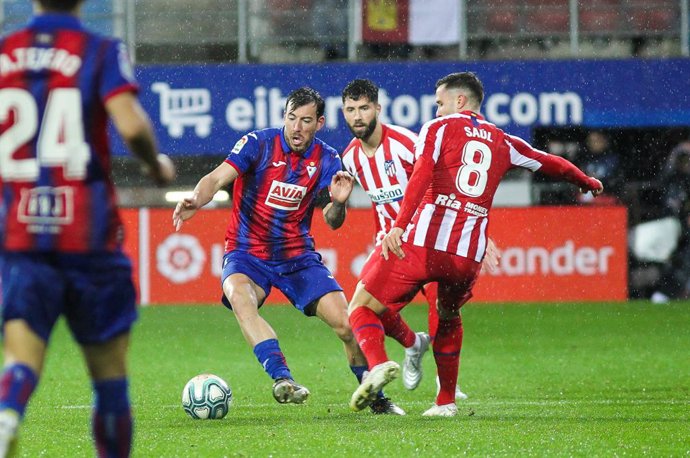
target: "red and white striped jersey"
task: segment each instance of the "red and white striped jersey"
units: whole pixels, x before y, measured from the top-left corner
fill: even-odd
[[[375,217],[376,237],[376,244],[379,244],[385,234],[391,229],[400,209],[402,199],[414,166],[414,150],[417,137],[413,132],[401,127],[383,124],[381,143],[375,152],[374,157],[369,157],[364,153],[361,140],[354,137],[342,155],[342,159],[345,169],[354,176],[371,199]]]
[[[406,191],[406,195],[394,225],[406,230],[402,240],[415,245],[452,253],[481,262],[485,253],[489,220],[489,213],[497,187],[508,170],[515,167],[522,167],[534,172],[538,170],[550,176],[568,181],[587,190],[596,189],[599,183],[586,175],[567,160],[535,149],[519,138],[510,136],[475,113],[467,111],[428,121],[422,128],[415,151],[416,163]]]

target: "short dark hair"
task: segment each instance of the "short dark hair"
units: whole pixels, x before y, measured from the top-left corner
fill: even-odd
[[[354,100],[358,100],[363,97],[367,97],[370,102],[378,103],[378,94],[379,88],[375,83],[367,79],[356,79],[347,84],[347,85],[342,92],[342,99],[343,103],[347,98]]]
[[[437,89],[441,86],[445,85],[447,89],[464,89],[470,92],[470,94],[475,100],[480,107],[482,102],[483,102],[484,94],[483,84],[476,74],[472,72],[455,72],[457,73],[452,73],[438,80],[435,87]]]
[[[293,109],[295,109],[313,103],[316,105],[317,113],[316,112],[318,118],[324,115],[325,107],[325,101],[317,91],[309,87],[304,86],[291,92],[287,97],[285,108],[287,111],[291,104]]]
[[[46,10],[59,11],[70,11],[74,10],[77,6],[85,0],[37,0],[40,5]]]

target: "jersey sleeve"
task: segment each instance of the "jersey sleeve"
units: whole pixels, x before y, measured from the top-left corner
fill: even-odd
[[[102,100],[106,101],[113,96],[123,92],[138,92],[139,88],[134,75],[134,71],[125,44],[117,40],[113,40],[108,42],[103,60],[103,70],[99,90],[99,94]]]
[[[415,155],[417,157],[412,174],[407,186],[400,210],[393,226],[405,230],[407,227],[431,183],[433,176],[433,171],[435,164],[435,155],[429,151],[424,151],[429,140],[432,145],[436,143],[435,139],[425,140],[420,134],[420,139],[417,145],[417,149]]]
[[[431,183],[433,176],[433,171],[440,152],[444,132],[446,127],[445,123],[438,120],[431,120],[423,125],[415,145],[415,164],[407,186],[400,210],[393,226],[405,230],[422,200]]]
[[[511,163],[517,166],[526,168],[534,172],[538,171],[551,177],[567,181],[580,187],[586,190],[595,190],[599,188],[599,182],[591,177],[588,176],[573,164],[564,158],[550,154],[535,148],[520,138],[506,134],[505,140],[507,145],[510,149]]]
[[[260,143],[257,134],[253,132],[243,136],[237,141],[225,160],[225,161],[236,169],[241,176],[250,169],[258,159],[260,151]]]
[[[343,166],[343,164],[339,155],[335,150],[331,150],[326,152],[329,158],[328,164],[320,178],[319,184],[317,186],[317,190],[320,190],[330,186],[332,178],[337,172],[342,171],[346,171]]]

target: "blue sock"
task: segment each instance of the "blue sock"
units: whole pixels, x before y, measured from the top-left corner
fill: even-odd
[[[361,384],[364,372],[368,371],[368,367],[366,366],[350,366],[350,368],[353,373],[356,377],[359,383]],[[380,390],[377,394],[377,398],[381,398],[385,397],[383,390]]]
[[[364,372],[368,371],[368,367],[366,366],[350,366],[350,368],[352,372],[356,377],[359,384],[360,383],[361,384],[364,373]]]
[[[281,350],[277,339],[269,339],[259,343],[254,347],[253,351],[259,362],[270,377],[275,380],[283,378],[293,379],[286,362],[286,360]]]
[[[0,410],[11,409],[17,412],[21,418],[24,414],[26,406],[30,397],[36,388],[38,381],[38,377],[34,371],[29,367],[23,364],[13,364],[8,366],[4,369],[0,378]]]
[[[95,394],[95,402],[92,420],[92,428],[98,456],[103,457],[113,457],[130,456],[132,441],[133,423],[128,392],[128,382],[126,378],[100,381],[92,383]]]

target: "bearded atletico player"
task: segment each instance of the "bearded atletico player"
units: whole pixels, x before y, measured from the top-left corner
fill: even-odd
[[[389,360],[385,350],[383,325],[379,316],[387,310],[399,311],[410,301],[421,287],[431,281],[439,282],[438,299],[439,324],[433,349],[440,380],[440,390],[432,407],[424,412],[424,416],[456,416],[455,396],[461,341],[459,334],[461,329],[460,308],[471,295],[487,246],[490,208],[498,185],[508,170],[517,167],[540,172],[576,185],[584,192],[590,192],[595,196],[604,191],[601,181],[586,175],[566,159],[519,145],[520,141],[510,137],[478,114],[484,95],[483,86],[478,77],[470,72],[448,74],[436,83],[437,118],[424,124],[415,151],[417,160],[400,210],[393,226],[375,251],[376,261],[364,276],[350,304],[350,323],[370,367],[370,374],[351,396],[350,407],[357,412],[371,403],[375,393],[397,377],[400,369],[398,364]]]
[[[374,216],[375,230],[374,244],[379,246],[385,234],[392,228],[415,163],[414,148],[418,136],[406,128],[380,122],[379,118],[381,107],[378,102],[379,87],[369,79],[355,79],[346,85],[342,92],[343,112],[344,118],[354,137],[342,154],[344,168],[354,176],[370,198]],[[436,309],[437,283],[430,283],[423,286],[422,291],[429,304],[428,321],[428,332],[414,332],[399,313],[388,310],[380,316],[387,335],[399,342],[406,349],[402,368],[403,384],[409,390],[416,389],[422,378],[422,358],[433,340],[438,326],[438,315]],[[493,269],[498,262],[499,252],[491,241],[483,264],[486,269]],[[367,260],[361,273],[362,277],[373,263],[371,255]],[[467,399],[466,395],[457,386],[455,399]]]

